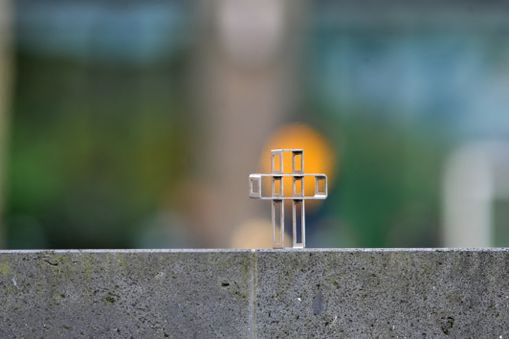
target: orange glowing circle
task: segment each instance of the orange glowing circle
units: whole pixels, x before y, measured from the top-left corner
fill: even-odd
[[[271,173],[271,150],[282,148],[299,148],[304,150],[304,173],[323,173],[327,175],[329,184],[330,185],[332,181],[336,162],[335,159],[336,154],[333,148],[325,137],[317,131],[306,124],[298,123],[284,126],[275,132],[270,138],[264,150],[261,160],[261,166],[264,173]],[[303,188],[306,193],[314,191],[314,181],[305,179]],[[284,172],[289,172],[292,165],[291,156],[285,156],[283,162]],[[284,195],[291,195],[291,182],[284,182]]]

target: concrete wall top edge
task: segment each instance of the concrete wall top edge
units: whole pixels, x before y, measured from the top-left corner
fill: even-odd
[[[488,248],[317,248],[295,249],[290,248],[284,249],[191,249],[193,248],[185,249],[34,249],[12,250],[0,250],[0,254],[23,254],[46,253],[64,254],[69,253],[73,254],[80,253],[141,253],[153,253],[151,254],[164,253],[283,253],[297,253],[301,252],[310,253],[325,253],[344,252],[348,253],[363,252],[375,253],[378,252],[382,253],[393,252],[480,252],[509,252],[509,248],[493,248]]]

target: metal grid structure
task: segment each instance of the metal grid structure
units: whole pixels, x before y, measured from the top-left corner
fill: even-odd
[[[250,174],[249,178],[250,198],[264,200],[271,200],[272,220],[272,236],[274,248],[284,248],[284,233],[285,217],[284,211],[285,200],[291,200],[292,208],[292,224],[293,248],[305,248],[305,200],[313,199],[318,200],[324,200],[327,196],[327,176],[324,174],[304,174],[304,151],[301,149],[277,149],[271,151],[271,173],[267,174]],[[306,195],[304,187],[304,182],[307,177],[310,180],[314,180],[314,191],[312,195]],[[284,177],[291,177],[292,185],[291,196],[285,196],[284,189]],[[283,165],[285,154],[291,154],[291,172],[285,172]],[[263,178],[270,178],[271,182],[271,190],[270,195],[263,192]],[[300,220],[300,235],[298,231],[298,220]]]

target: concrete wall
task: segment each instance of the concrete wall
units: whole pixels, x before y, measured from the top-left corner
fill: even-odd
[[[246,250],[118,251],[0,251],[0,338],[70,338],[75,337],[136,338],[281,338],[444,337],[507,338],[509,334],[509,249],[494,250],[308,250],[250,251]]]

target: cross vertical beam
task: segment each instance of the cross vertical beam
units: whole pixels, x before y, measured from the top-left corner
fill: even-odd
[[[272,200],[272,222],[273,228],[272,232],[273,246],[275,248],[284,248],[284,234],[285,236],[284,227],[284,200]]]

